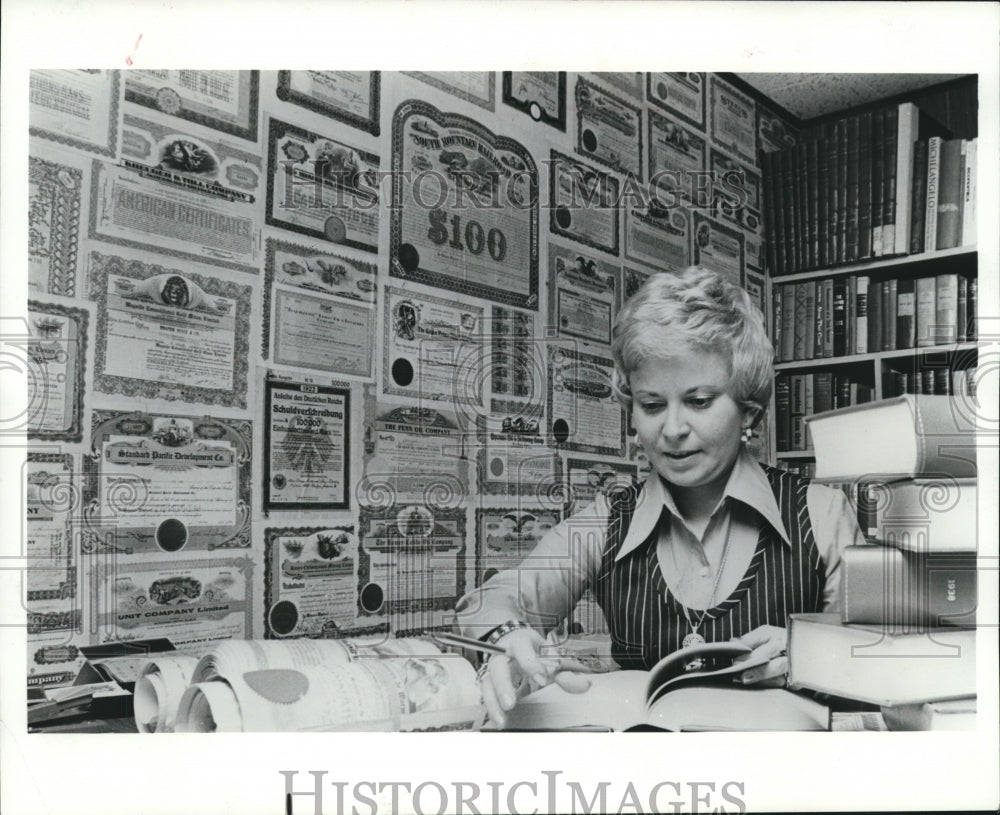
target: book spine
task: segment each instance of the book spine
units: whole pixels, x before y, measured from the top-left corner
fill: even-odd
[[[796,329],[796,313],[797,287],[795,283],[790,284],[778,284],[777,288],[782,288],[782,314],[781,361],[786,362],[793,360]]]
[[[801,451],[805,449],[804,423],[805,407],[805,387],[804,374],[794,374],[789,377],[790,383],[790,450],[795,451]]]
[[[823,342],[826,328],[823,296],[824,292],[824,280],[817,280],[816,285],[814,316],[814,331],[813,354],[811,358],[820,358],[824,357]]]
[[[870,278],[865,275],[859,275],[857,279],[856,314],[856,344],[853,352],[859,354],[868,353],[868,297]]]
[[[889,107],[885,110],[884,137],[884,184],[882,230],[882,256],[894,254],[897,209],[896,202],[897,178],[898,129],[899,113],[898,108]]]
[[[882,346],[882,298],[883,282],[877,281],[871,283],[869,287],[868,304],[868,352],[870,353],[884,350]]]
[[[782,225],[785,266],[785,273],[798,272],[799,268],[796,263],[795,249],[797,242],[794,213],[795,209],[794,184],[794,160],[795,156],[794,147],[780,151],[782,210]]]
[[[932,369],[933,375],[933,380],[932,393],[935,395],[952,395],[950,371],[945,368]]]
[[[928,141],[928,163],[926,187],[924,252],[937,250],[937,211],[939,192],[940,157],[943,140],[939,137],[931,137]]]
[[[977,242],[976,225],[977,218],[976,197],[978,156],[978,139],[973,139],[968,142],[966,154],[966,161],[963,194],[963,213],[961,246],[974,246]]]
[[[780,452],[787,452],[791,449],[790,435],[791,431],[790,412],[790,382],[787,376],[779,375],[775,380],[775,428],[776,450]]]
[[[804,270],[809,268],[808,260],[809,230],[807,213],[808,203],[807,180],[807,151],[805,142],[801,142],[795,146],[795,172],[794,177],[795,193],[795,211],[797,242],[795,250],[798,270]]]
[[[897,132],[895,217],[896,225],[893,255],[908,254],[912,221],[911,213],[913,174],[913,161],[915,144],[919,136],[920,112],[913,103],[903,103],[898,106],[897,113],[898,128]]]
[[[847,338],[845,354],[853,354],[857,341],[857,332],[856,334],[857,320],[856,304],[857,296],[857,275],[850,275],[847,279],[846,314],[846,330]]]
[[[849,158],[848,137],[848,120],[844,119],[837,122],[836,133],[838,143],[837,148],[837,223],[836,242],[837,248],[836,263],[846,263],[847,242],[848,198],[848,162]]]
[[[819,188],[818,178],[819,166],[819,144],[814,140],[805,142],[806,158],[806,184],[807,198],[806,202],[808,243],[807,264],[810,269],[818,268],[820,264],[819,251],[819,224],[818,220]]]
[[[841,621],[850,624],[888,624],[905,626],[974,625],[977,591],[976,553],[932,554],[902,551],[891,546],[849,546],[842,554]]]
[[[776,284],[772,286],[772,340],[776,361],[782,361],[783,312],[782,302],[784,286]]]
[[[859,138],[859,120],[857,116],[846,119],[846,193],[845,262],[855,262],[860,258],[859,241],[859,213],[860,199],[859,176],[860,147]]]
[[[940,157],[937,215],[937,250],[946,249],[958,246],[960,241],[962,188],[962,150],[963,140],[953,139],[944,142]]]
[[[834,357],[833,346],[833,278],[828,278],[821,281],[822,287],[822,298],[824,327],[824,331],[822,343],[822,354],[823,358],[830,358]]]
[[[925,277],[916,279],[916,311],[915,315],[916,329],[916,347],[927,347],[935,344],[934,333],[934,328],[936,317],[936,281],[934,277]]]
[[[837,216],[839,204],[838,175],[838,139],[834,128],[826,140],[827,190],[827,219],[826,223],[827,245],[827,261],[825,265],[834,265],[837,261]]]
[[[815,383],[814,374],[803,374],[803,417],[807,417],[815,414]],[[813,446],[807,423],[803,421],[804,447],[805,450],[811,450]]]
[[[914,145],[913,178],[911,205],[910,254],[917,254],[924,251],[924,241],[926,208],[927,160],[928,145],[926,141],[921,140]]]
[[[826,136],[816,141],[817,180],[817,235],[818,244],[817,249],[818,255],[817,259],[820,269],[831,264],[829,252],[829,210],[830,206],[829,175],[829,140]]]
[[[774,241],[773,252],[775,268],[774,274],[779,275],[787,273],[788,269],[785,252],[784,217],[784,197],[781,158],[781,151],[768,154],[771,179],[769,184],[773,197],[773,223]]]
[[[883,351],[896,351],[897,290],[899,282],[895,279],[884,281],[882,302],[883,308],[882,337]]]
[[[833,388],[833,377],[832,372],[818,372],[814,374],[814,413],[820,413],[834,409]]]
[[[871,213],[872,235],[872,256],[877,257],[882,255],[882,220],[883,202],[885,190],[883,137],[885,121],[884,111],[877,111],[872,113],[872,194]]]
[[[804,331],[804,344],[803,359],[809,360],[814,358],[816,354],[815,338],[816,334],[816,326],[817,282],[813,279],[800,284],[805,287],[805,315],[806,323]]]
[[[956,306],[957,310],[956,333],[956,342],[966,342],[968,338],[968,278],[963,275],[958,275],[957,299]]]
[[[896,349],[914,348],[916,336],[915,313],[915,283],[913,279],[903,278],[898,281],[897,294]]]
[[[833,357],[845,356],[847,352],[846,313],[847,283],[843,278],[837,278],[833,284]]]
[[[775,251],[776,239],[774,214],[775,210],[776,198],[773,183],[772,153],[760,151],[759,156],[759,162],[761,173],[761,185],[763,197],[762,204],[762,210],[764,234],[764,246],[766,270],[767,274],[771,276],[779,274],[775,262]],[[776,350],[780,346],[776,345]]]
[[[978,281],[977,277],[970,277],[968,284],[968,297],[967,318],[968,324],[967,337],[968,341],[975,341],[978,337],[978,312],[977,308],[978,294]]]
[[[958,285],[958,275],[954,273],[945,273],[936,276],[935,297],[935,344],[942,344],[955,343],[957,336],[957,324],[958,316],[957,307]]]
[[[795,292],[794,321],[794,329],[793,360],[805,360],[806,346],[806,334],[808,322],[807,309],[807,286],[803,283],[793,284]]]
[[[858,255],[861,260],[871,257],[872,249],[871,236],[872,222],[871,216],[872,196],[872,112],[865,112],[859,118],[858,183],[859,187],[858,200],[858,238],[859,242]]]

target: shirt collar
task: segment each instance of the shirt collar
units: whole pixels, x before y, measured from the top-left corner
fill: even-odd
[[[739,501],[757,512],[766,523],[771,526],[783,541],[790,546],[790,541],[769,481],[758,463],[744,447],[737,458],[726,485],[720,505],[727,500]],[[676,517],[680,515],[673,498],[661,479],[653,471],[647,479],[639,495],[630,526],[616,556],[616,560],[625,556],[646,540],[657,525],[664,509]]]

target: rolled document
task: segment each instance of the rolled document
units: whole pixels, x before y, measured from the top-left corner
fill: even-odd
[[[139,732],[173,732],[182,695],[188,686],[198,662],[195,656],[173,655],[159,657],[148,662],[142,668],[134,690],[134,714]]]

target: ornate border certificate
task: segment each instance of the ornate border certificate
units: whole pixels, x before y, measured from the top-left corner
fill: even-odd
[[[82,440],[83,407],[86,378],[86,353],[89,315],[86,310],[62,305],[28,301],[28,314],[31,332],[27,344],[27,348],[31,374],[28,378],[28,414],[27,437],[31,439],[78,441]]]
[[[685,209],[642,208],[628,204],[626,208],[625,247],[624,253],[627,258],[647,264],[661,271],[679,272],[690,265],[690,213]]]
[[[476,548],[475,585],[480,585],[499,571],[515,569],[530,555],[544,535],[560,522],[560,511],[536,507],[519,505],[514,507],[476,509]]]
[[[607,456],[625,456],[626,412],[613,397],[612,386],[613,361],[609,358],[586,353],[567,347],[553,347],[550,351],[547,412],[551,434],[549,443],[561,449]]]
[[[409,99],[396,109],[392,127],[392,196],[390,250],[390,275],[514,306],[538,309],[538,222],[537,169],[529,152],[519,142],[493,133],[468,117],[445,113],[424,102]]]
[[[710,129],[713,142],[735,157],[752,165],[756,165],[757,155],[757,137],[755,104],[753,100],[737,91],[733,87],[712,75],[710,84],[711,112]]]
[[[264,510],[333,510],[350,508],[348,485],[350,471],[350,393],[348,389],[321,385],[269,380],[265,382],[264,429]]]
[[[702,72],[665,72],[647,74],[646,81],[648,100],[673,113],[698,129],[704,131],[705,121],[706,74]]]
[[[118,130],[121,74],[118,70],[89,69],[85,70],[34,69],[30,71],[29,134],[111,158],[116,155]]]
[[[553,150],[551,154],[550,179],[550,231],[596,249],[600,249],[617,256],[619,252],[619,182],[615,177],[595,169],[571,157]]]
[[[375,136],[380,135],[380,71],[328,71],[306,70],[279,70],[277,78],[277,95],[279,99],[295,104],[365,131]]]
[[[549,325],[557,327],[558,335],[572,337],[588,343],[596,343],[610,346],[612,325],[617,310],[618,294],[621,282],[621,267],[599,257],[588,255],[550,241],[548,248],[549,260]]]
[[[516,72],[504,71],[502,75],[502,102],[530,116],[533,120],[542,122],[564,132],[566,128],[566,72],[546,72],[536,71]]]
[[[656,199],[667,208],[674,206],[682,199],[698,207],[704,205],[703,197],[707,195],[710,184],[706,171],[707,149],[705,138],[664,114],[650,109],[647,114],[649,135],[648,146],[648,168],[651,185],[668,193],[667,201],[663,202],[657,193]]]
[[[517,495],[530,496],[543,503],[562,505],[561,460],[550,447],[541,425],[543,420],[542,411],[526,411],[516,417],[504,416],[499,427],[493,427],[493,417],[481,416],[477,418],[476,429],[478,442],[477,459],[480,491],[488,495]]]
[[[577,131],[575,148],[578,153],[595,160],[620,173],[630,173],[638,179],[642,179],[642,133],[641,114],[639,108],[628,103],[581,77],[577,77],[574,96],[576,108]]]
[[[94,388],[102,393],[117,393],[132,397],[165,399],[244,408],[247,403],[249,330],[252,287],[204,275],[93,252],[90,256],[90,299],[97,303],[96,350]]]
[[[268,132],[268,170],[266,224],[374,253],[378,247],[379,209],[379,156],[271,117]]]
[[[694,217],[694,265],[703,265],[727,277],[732,284],[742,287],[745,285],[745,236],[740,232],[695,212]]]
[[[224,70],[132,70],[125,72],[125,100],[192,122],[251,141],[257,141],[258,123],[259,74],[257,70],[230,71]]]
[[[440,90],[490,111],[495,110],[495,76],[493,72],[452,71],[422,72],[403,71],[406,75],[416,78]]]
[[[83,552],[114,552],[127,555],[157,553],[161,555],[250,546],[251,422],[243,420],[153,413],[94,410],[92,421],[90,454],[84,460],[84,506]]]
[[[83,200],[84,172],[80,167],[64,163],[60,160],[50,160],[29,154],[29,207],[28,211],[29,231],[28,253],[29,259],[28,276],[29,288],[36,293],[60,295],[70,297],[75,295]]]

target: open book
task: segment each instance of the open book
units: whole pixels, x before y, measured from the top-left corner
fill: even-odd
[[[649,671],[624,670],[590,675],[591,687],[583,693],[569,693],[554,683],[525,696],[508,715],[507,728],[514,730],[546,730],[605,729],[619,731],[650,728],[674,731],[735,730],[744,731],[773,730],[829,730],[830,712],[826,707],[806,697],[781,689],[756,689],[739,684],[739,673],[767,660],[756,658],[733,663],[733,658],[751,653],[751,648],[737,642],[702,644],[679,650],[663,658]],[[704,660],[705,669],[685,670],[693,660]]]

